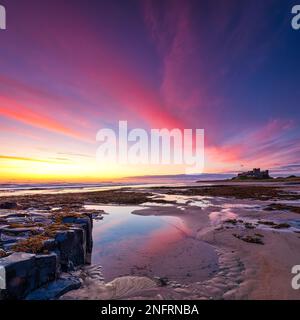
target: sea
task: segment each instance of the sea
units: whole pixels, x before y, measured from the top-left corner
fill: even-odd
[[[78,183],[60,182],[42,183],[31,182],[21,183],[12,182],[0,183],[0,196],[21,195],[44,194],[69,193],[86,192],[105,190],[110,190],[127,187],[137,187],[168,186],[175,186],[197,184],[197,181],[208,181],[226,179],[233,177],[235,174],[202,174],[200,175],[180,175],[148,176],[124,178],[119,180],[88,183],[82,182]]]

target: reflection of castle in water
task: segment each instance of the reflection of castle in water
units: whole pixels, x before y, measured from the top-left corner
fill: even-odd
[[[255,168],[251,171],[243,172],[238,174],[237,178],[248,178],[263,179],[267,179],[271,178],[269,174],[269,170],[261,171],[261,169],[259,168]]]

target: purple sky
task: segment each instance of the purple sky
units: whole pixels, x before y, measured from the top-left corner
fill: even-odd
[[[0,30],[0,173],[4,179],[30,177],[32,162],[46,162],[54,164],[46,177],[64,175],[54,167],[57,162],[79,168],[81,161],[86,166],[88,162],[94,160],[97,144],[95,140],[96,132],[103,127],[115,127],[119,120],[128,120],[131,127],[152,128],[205,128],[206,172],[225,172],[251,168],[255,166],[272,169],[277,172],[300,172],[299,154],[300,150],[299,138],[300,98],[299,79],[300,63],[300,32],[291,28],[291,11],[294,1],[269,0],[259,1],[222,0],[160,1],[108,0],[104,1],[64,0],[0,0],[7,10],[7,31]],[[125,173],[121,167],[115,176],[142,174],[182,172],[162,167],[158,169],[144,168]],[[92,173],[83,171],[81,178],[90,177]]]

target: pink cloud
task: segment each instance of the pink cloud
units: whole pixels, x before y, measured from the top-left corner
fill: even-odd
[[[52,118],[45,115],[32,110],[30,107],[21,104],[16,101],[6,97],[2,96],[0,98],[0,116],[12,119],[35,127],[44,129],[78,139],[83,139],[82,135],[78,132],[69,128],[62,123]]]

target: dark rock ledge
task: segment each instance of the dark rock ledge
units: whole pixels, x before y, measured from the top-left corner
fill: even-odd
[[[41,299],[45,300],[57,298],[68,291],[79,288],[81,284],[79,279],[71,275],[71,272],[86,264],[90,264],[93,243],[92,238],[92,226],[93,224],[92,215],[88,214],[80,214],[69,212],[57,211],[59,212],[37,213],[26,211],[17,211],[5,213],[5,215],[1,209],[0,214],[0,300],[13,299],[27,299],[34,300]],[[11,211],[16,206],[9,206]]]

